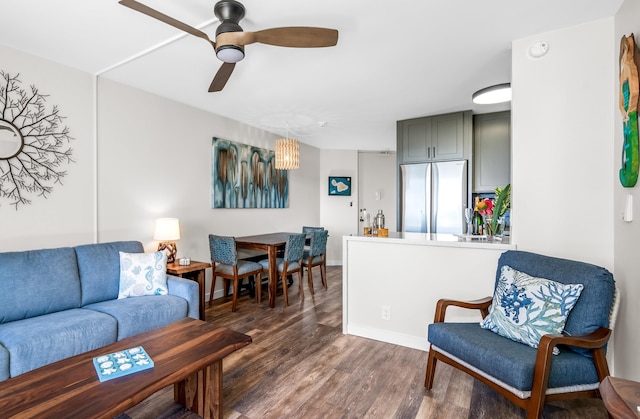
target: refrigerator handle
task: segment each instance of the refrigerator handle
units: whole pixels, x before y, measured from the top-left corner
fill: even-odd
[[[438,231],[437,225],[438,215],[438,207],[439,187],[440,183],[438,165],[436,164],[432,164],[432,173],[431,190],[432,202],[431,206],[432,210],[431,219],[431,229],[430,234]]]

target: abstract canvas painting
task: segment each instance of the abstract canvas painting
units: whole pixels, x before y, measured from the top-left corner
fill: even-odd
[[[212,208],[285,208],[289,207],[288,196],[288,171],[275,169],[275,155],[274,151],[213,137],[212,142]]]

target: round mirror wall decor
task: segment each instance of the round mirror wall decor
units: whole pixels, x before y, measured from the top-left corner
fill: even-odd
[[[57,106],[50,106],[46,103],[47,95],[41,94],[33,84],[28,88],[23,87],[18,74],[12,75],[0,69],[0,207],[4,200],[17,209],[22,205],[31,204],[33,197],[47,197],[52,191],[55,184],[62,185],[62,178],[66,175],[65,166],[72,162],[72,150],[69,145],[72,138],[69,134],[69,128],[62,123],[63,119]]]

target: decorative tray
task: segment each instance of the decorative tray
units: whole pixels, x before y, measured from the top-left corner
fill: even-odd
[[[102,382],[127,375],[154,367],[154,363],[142,346],[132,348],[100,356],[93,358],[93,363],[100,381]]]

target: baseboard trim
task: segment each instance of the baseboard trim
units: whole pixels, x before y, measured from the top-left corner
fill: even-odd
[[[347,334],[354,335],[393,344],[420,350],[428,351],[429,346],[426,337],[420,338],[414,336],[397,333],[386,330],[350,324],[349,323],[345,329]]]

